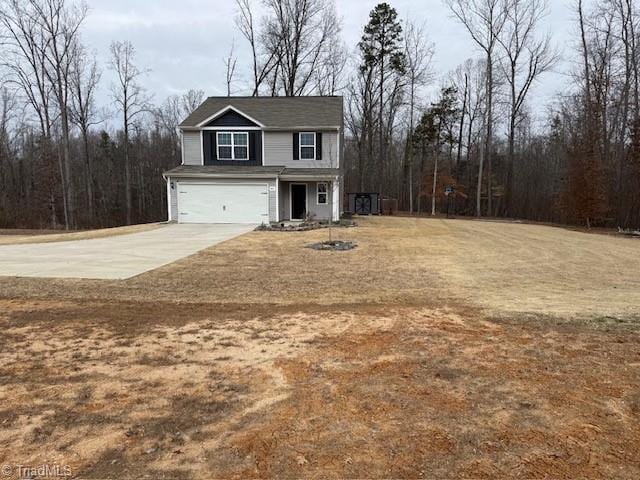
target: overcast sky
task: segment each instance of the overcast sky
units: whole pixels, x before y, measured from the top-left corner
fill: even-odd
[[[190,89],[203,89],[208,96],[226,94],[223,60],[235,38],[239,75],[235,94],[247,94],[246,84],[249,77],[249,54],[246,43],[234,25],[235,1],[229,0],[87,0],[90,10],[83,32],[84,42],[95,51],[102,66],[106,67],[109,45],[112,40],[130,40],[136,47],[139,67],[152,70],[145,79],[145,85],[159,104],[169,94],[182,93]],[[429,38],[435,45],[434,70],[440,79],[468,58],[480,56],[464,28],[451,16],[441,0],[391,0],[391,5],[396,8],[400,16],[426,25]],[[576,33],[569,0],[550,0],[550,13],[544,23],[544,28],[552,33],[555,45],[569,57]],[[374,0],[336,0],[338,13],[343,22],[343,37],[349,48],[354,49],[361,35],[370,10],[379,2]],[[567,88],[569,81],[565,74],[567,67],[566,59],[551,73],[547,74],[535,88],[531,98],[536,98],[536,110],[539,114],[556,94]],[[110,72],[104,71],[100,102],[109,102],[108,89],[112,80]]]

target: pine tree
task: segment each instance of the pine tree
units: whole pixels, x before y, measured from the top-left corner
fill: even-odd
[[[384,184],[384,174],[387,152],[384,121],[385,92],[388,81],[395,75],[404,73],[406,60],[402,44],[402,27],[398,19],[396,10],[386,3],[379,3],[370,13],[369,23],[364,27],[364,34],[359,44],[363,62],[360,67],[361,71],[365,72],[371,69],[376,69],[378,76],[378,148],[380,167],[380,188],[381,194]]]

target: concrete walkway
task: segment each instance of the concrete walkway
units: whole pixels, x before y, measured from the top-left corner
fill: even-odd
[[[171,263],[211,246],[251,231],[256,227],[249,225],[225,224],[208,225],[197,224],[171,224],[149,231],[103,238],[52,243],[16,245],[0,245],[0,276],[99,279],[126,279]]]

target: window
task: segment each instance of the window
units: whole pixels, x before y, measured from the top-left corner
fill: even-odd
[[[317,204],[320,205],[327,205],[328,203],[328,184],[326,183],[318,183],[317,186]]]
[[[312,132],[305,132],[300,134],[300,159],[305,160],[316,160],[316,134]]]
[[[248,133],[246,132],[233,133],[229,132],[217,132],[217,140],[218,160],[248,160]]]

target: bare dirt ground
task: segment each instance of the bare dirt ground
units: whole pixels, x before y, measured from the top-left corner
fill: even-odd
[[[155,271],[123,282],[0,278],[0,465],[69,465],[78,478],[243,478],[251,477],[374,478],[639,478],[640,468],[640,241],[539,226],[417,219],[375,218],[361,220],[359,228],[334,231],[339,238],[356,241],[360,247],[351,252],[319,252],[302,247],[327,235],[326,231],[295,233],[254,232]]]
[[[0,229],[0,245],[30,244],[59,242],[97,238],[102,238],[152,230],[161,226],[158,222],[149,224],[144,224],[84,231],[63,232],[52,230]]]

